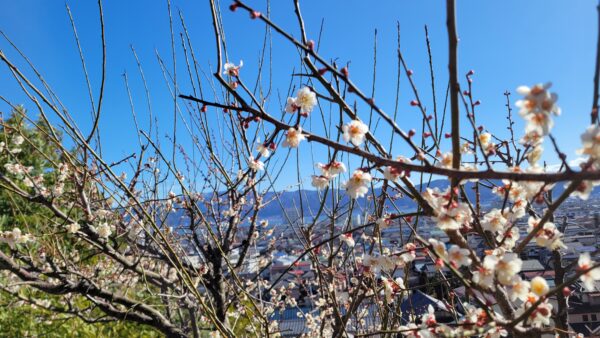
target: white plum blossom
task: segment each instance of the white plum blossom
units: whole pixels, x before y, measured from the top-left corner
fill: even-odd
[[[452,168],[453,160],[453,156],[451,152],[445,152],[447,153],[440,154],[439,158],[440,156],[439,162],[436,163],[437,166],[444,168]]]
[[[296,128],[290,127],[286,133],[286,137],[282,145],[284,147],[294,148],[298,147],[300,142],[306,140],[306,136],[302,133],[302,128],[300,127]]]
[[[239,65],[236,66],[235,64],[229,62],[224,64],[224,70],[223,74],[225,75],[234,76],[236,77],[239,76],[239,71],[242,66],[243,66],[243,62],[241,59]]]
[[[292,114],[295,113],[298,109],[299,108],[297,104],[296,103],[296,98],[288,97],[285,108],[285,112]]]
[[[103,238],[107,238],[111,235],[113,230],[114,230],[112,226],[111,226],[107,223],[102,223],[96,228],[96,232],[97,230],[99,236]]]
[[[516,275],[513,279],[509,293],[510,298],[513,302],[518,299],[522,301],[526,301],[530,291],[530,282],[523,280],[520,276]]]
[[[504,285],[511,285],[515,276],[521,271],[523,261],[514,253],[506,253],[497,261],[496,268],[496,274],[498,281]]]
[[[299,107],[302,113],[310,113],[317,104],[317,98],[315,93],[311,89],[307,87],[303,87],[298,91],[296,96],[295,105]]]
[[[503,231],[508,221],[507,220],[502,213],[500,209],[495,208],[485,214],[481,223],[482,228],[487,231],[490,231],[494,233],[501,231]]]
[[[520,114],[523,116],[534,113],[539,113],[560,115],[561,111],[559,107],[556,104],[558,97],[555,93],[551,93],[547,90],[553,85],[550,82],[545,84],[537,84],[532,87],[523,86],[517,87],[517,92],[521,95],[526,96],[521,100],[517,101],[516,105],[520,108]]]
[[[349,123],[342,126],[343,138],[346,142],[350,142],[355,146],[360,146],[365,140],[365,136],[369,130],[366,124],[359,120],[354,120]]]
[[[587,252],[580,255],[578,261],[578,270],[582,272],[586,271],[586,272],[581,275],[580,278],[587,291],[594,291],[594,285],[596,280],[600,280],[600,268],[595,268],[589,271],[588,270],[594,266],[595,264],[591,259],[590,255]]]
[[[372,178],[370,174],[359,169],[355,170],[349,180],[344,183],[343,186],[346,190],[346,192],[351,198],[355,199],[360,198],[365,196],[368,191],[368,186],[371,182]]]
[[[531,317],[531,322],[533,326],[538,326],[550,325],[550,321],[552,314],[553,305],[546,299],[546,300],[537,306],[536,310],[532,313]]]
[[[15,227],[13,230],[9,231],[0,232],[0,242],[8,244],[11,249],[15,249],[17,244],[23,244],[28,242],[32,240],[31,235],[29,234],[23,234],[21,230]]]
[[[311,183],[313,187],[317,188],[318,189],[322,189],[326,188],[329,184],[329,182],[330,178],[326,176],[320,175],[312,175]]]
[[[257,159],[253,158],[255,157],[251,155],[248,159],[248,164],[249,168],[253,171],[263,171],[264,169],[265,164],[261,161]]]
[[[68,224],[66,228],[68,233],[75,233],[80,230],[80,226],[77,222],[73,222],[73,223]]]
[[[472,214],[469,206],[456,200],[456,194],[451,192],[450,188],[448,188],[442,193],[438,188],[432,189],[428,187],[422,195],[432,208],[435,214],[434,219],[441,230],[455,230],[459,229],[464,225],[468,226],[472,220]]]
[[[452,245],[448,250],[448,259],[451,264],[457,267],[466,266],[470,266],[472,262],[471,258],[469,256],[471,252],[467,249],[461,248],[456,245]]]
[[[346,234],[342,234],[339,239],[349,247],[351,248],[355,246],[355,242],[352,236],[352,233],[348,233]]]
[[[478,138],[482,148],[487,148],[491,140],[492,136],[491,134],[486,132],[487,133],[481,133]]]
[[[428,241],[432,247],[437,256],[443,259],[447,258],[447,253],[445,244],[442,242],[431,237]]]
[[[595,124],[588,127],[585,132],[581,136],[581,140],[583,148],[578,150],[578,154],[586,155],[590,156],[594,161],[600,160],[600,126]]]
[[[393,166],[388,166],[383,169],[384,178],[393,182],[397,181],[399,178],[403,178],[407,175],[407,171],[398,168]],[[403,163],[411,163],[410,159],[407,158],[403,156],[397,156],[396,161]]]
[[[19,146],[24,143],[24,138],[20,135],[15,135],[12,139],[12,143],[17,146]]]
[[[539,246],[545,247],[552,250],[556,250],[566,248],[566,247],[562,241],[562,234],[557,228],[555,224],[551,222],[546,222],[537,232],[535,236],[536,242]],[[528,226],[529,232],[534,231],[539,225],[539,220],[534,217],[530,217],[528,221]]]
[[[270,156],[270,151],[268,145],[262,142],[259,141],[261,140],[257,140],[257,144],[256,149],[260,154],[261,156],[266,158]]]
[[[589,197],[594,187],[594,186],[598,185],[597,181],[581,181],[571,195],[573,197],[578,197],[582,200],[587,200]]]
[[[495,269],[498,262],[498,257],[494,255],[486,255],[484,258],[483,263],[477,270],[473,272],[473,276],[472,278],[473,282],[481,286],[491,290],[495,290],[494,276],[495,278]]]
[[[334,160],[328,164],[317,163],[315,166],[321,170],[322,175],[328,177],[332,178],[342,173],[345,173],[347,170],[343,162],[337,161]]]
[[[530,288],[532,293],[538,296],[543,296],[547,294],[549,290],[549,287],[547,282],[546,279],[540,276],[537,276],[530,280]]]

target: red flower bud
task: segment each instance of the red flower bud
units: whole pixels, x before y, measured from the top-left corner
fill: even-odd
[[[253,118],[254,122],[260,122],[261,120],[261,118],[257,116]]]
[[[418,106],[419,104],[420,103],[416,100],[412,100],[411,102],[410,100],[410,105],[413,106]]]
[[[409,129],[408,136],[410,137],[414,136],[416,133],[417,132],[413,129],[411,129],[410,131]]]
[[[346,66],[342,68],[341,71],[342,75],[344,75],[346,77],[350,76],[349,75],[349,71],[347,66]]]
[[[353,87],[349,86],[348,88],[348,92],[350,93],[354,93],[355,91]]]
[[[412,76],[413,75],[413,71],[409,69],[409,70],[406,71],[406,72],[408,76]]]
[[[481,104],[481,101],[480,100],[476,100],[478,101],[474,102],[474,106],[477,106]]]
[[[445,135],[445,138],[449,138],[453,135],[450,133],[445,133],[444,137]]]
[[[374,100],[373,98],[369,98],[367,101],[370,105],[374,106],[375,105]]]
[[[422,135],[426,138],[427,138],[431,136],[432,134],[430,132],[426,132]]]
[[[273,151],[277,148],[276,144],[273,142],[272,141],[269,145],[269,149]]]
[[[571,291],[569,287],[565,287],[562,289],[562,293],[564,297],[569,297],[571,295]]]
[[[433,116],[432,115],[428,115],[427,118],[427,120],[432,120],[433,118]]]
[[[470,70],[467,74],[467,76],[471,76],[474,75],[474,70]]]
[[[201,108],[201,112],[203,112],[203,113],[207,112],[207,106],[205,105],[204,104]]]
[[[467,96],[471,93],[470,92],[466,90],[462,92],[464,93],[463,94],[466,96]]]
[[[478,131],[481,131],[479,132],[483,131],[484,127],[481,125],[477,127]]]
[[[250,14],[251,19],[255,19],[260,18],[262,14],[258,11],[252,11]]]
[[[235,11],[236,11],[239,6],[239,4],[235,2],[229,6],[230,11],[234,12]]]
[[[325,75],[323,74],[327,73],[328,69],[326,68],[322,68],[318,70],[318,73],[321,75]]]

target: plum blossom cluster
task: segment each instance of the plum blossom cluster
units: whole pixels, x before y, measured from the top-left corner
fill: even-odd
[[[286,112],[292,114],[298,112],[303,116],[307,116],[314,108],[317,104],[317,98],[316,93],[312,91],[309,87],[303,87],[297,92],[296,97],[289,97],[286,104],[285,109]]]
[[[15,249],[17,244],[24,244],[33,240],[33,237],[29,234],[23,234],[21,230],[16,227],[9,231],[0,232],[0,243],[4,243],[8,244],[11,249]]]
[[[319,163],[318,162],[315,166],[320,170],[321,174],[312,176],[312,185],[318,189],[322,189],[326,188],[329,184],[330,180],[347,171],[346,167],[343,162],[334,160],[327,164]]]

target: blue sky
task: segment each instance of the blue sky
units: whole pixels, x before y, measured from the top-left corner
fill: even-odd
[[[499,136],[505,135],[505,90],[513,91],[518,85],[552,81],[564,114],[557,118],[553,133],[570,159],[575,159],[580,135],[589,121],[597,27],[596,0],[567,1],[488,1],[460,0],[458,4],[459,55],[461,80],[469,69],[475,70],[475,96],[483,102],[478,111],[478,121]],[[379,106],[391,114],[394,110],[396,65],[396,22],[400,22],[402,49],[426,106],[431,110],[431,101],[428,66],[423,25],[429,25],[438,91],[438,103],[443,101],[446,84],[447,50],[444,4],[440,1],[319,1],[305,0],[302,7],[309,37],[316,40],[323,21],[323,29],[320,53],[328,59],[337,59],[341,64],[350,61],[351,78],[366,92],[370,92],[373,68],[374,29],[378,31],[377,77],[375,99]],[[104,155],[112,162],[136,150],[137,143],[122,75],[128,73],[135,103],[142,125],[147,123],[142,84],[129,46],[133,45],[142,61],[151,92],[153,108],[159,119],[162,135],[170,132],[173,104],[155,55],[156,50],[172,70],[169,24],[166,1],[105,1],[104,6],[108,55],[104,114],[101,123]],[[0,28],[26,53],[57,92],[84,131],[90,128],[90,110],[83,74],[64,3],[59,1],[6,1],[0,14]],[[244,59],[243,77],[253,84],[265,27],[241,11],[233,13],[226,9],[230,2],[224,1],[222,5],[229,55],[234,62]],[[201,67],[209,74],[215,63],[214,44],[208,1],[173,1],[176,39],[181,29],[176,11],[180,9],[185,17]],[[96,1],[70,1],[71,8],[86,57],[94,91],[98,95],[100,64],[99,22]],[[268,105],[277,117],[280,113],[278,98],[286,98],[292,70],[299,65],[297,51],[279,37],[273,37],[273,89],[276,94]],[[420,126],[419,113],[407,103],[414,98],[404,77],[401,81],[400,107],[397,122],[405,130]],[[271,19],[299,37],[292,1],[275,0],[271,5]],[[3,66],[0,72],[0,95],[33,109]],[[177,62],[182,93],[192,93],[185,78],[181,47],[177,42]],[[0,47],[10,58],[17,59],[17,55],[4,40],[0,40]],[[313,114],[305,127],[318,132],[322,129],[313,124],[318,115]],[[266,1],[249,1],[250,5],[266,12]],[[317,161],[325,161],[323,149],[315,148],[313,155]],[[394,154],[403,154],[407,148],[399,143],[394,146]],[[549,153],[545,159],[552,164],[558,161]],[[369,112],[363,107],[358,109],[364,119]],[[296,177],[283,178],[283,183],[293,183]],[[521,133],[523,125],[517,120],[517,133]],[[390,134],[380,132],[381,139]]]

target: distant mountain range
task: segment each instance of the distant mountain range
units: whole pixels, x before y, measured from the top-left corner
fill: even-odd
[[[300,216],[301,207],[308,222],[317,214],[321,204],[322,198],[326,198],[325,207],[330,209],[334,199],[342,206],[346,205],[351,202],[347,195],[341,191],[333,197],[330,190],[325,197],[322,191],[312,190],[291,190],[274,193],[270,192],[266,193],[263,201],[268,204],[259,212],[259,219],[266,219],[275,224],[286,222],[286,213],[290,220],[295,221]],[[394,200],[395,208],[390,201],[385,202],[389,212],[396,212],[396,207],[402,212],[408,212],[416,210],[416,203],[408,197],[400,193],[395,189],[389,189],[387,193],[391,193]],[[500,198],[492,193],[491,189],[484,187],[480,187],[480,194],[481,203],[486,206],[501,202]],[[444,189],[448,187],[449,181],[444,179],[430,181],[428,184],[416,185],[416,189],[424,191],[426,187]],[[355,210],[354,214],[362,214],[366,208],[372,208],[373,202],[366,197],[355,200]],[[474,203],[475,197],[474,183],[468,181],[465,186],[468,198]],[[564,183],[558,183],[554,190],[554,195],[557,196],[564,191]],[[375,188],[375,196],[381,195],[381,188]],[[592,195],[596,196],[600,195],[600,189],[595,189]],[[499,181],[490,181],[498,186],[502,182]],[[179,220],[181,215],[172,215]],[[169,223],[176,220],[171,216]]]

